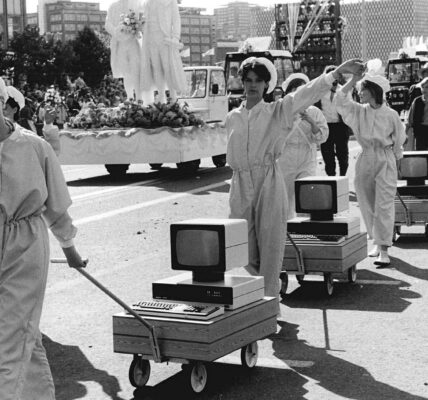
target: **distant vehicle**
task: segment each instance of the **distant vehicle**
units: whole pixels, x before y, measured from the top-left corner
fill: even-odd
[[[226,54],[225,63],[225,71],[227,86],[227,92],[229,95],[229,110],[230,110],[240,105],[244,97],[244,90],[241,83],[239,87],[240,80],[235,76],[242,62],[249,57],[264,57],[270,60],[275,65],[278,75],[277,87],[273,92],[266,96],[265,101],[269,102],[283,95],[281,85],[295,69],[294,67],[292,54],[288,51],[284,50],[264,50],[266,51],[248,52],[231,52]]]
[[[419,82],[420,78],[418,72],[421,66],[427,62],[428,62],[428,58],[421,55],[417,55],[414,57],[407,57],[405,54],[398,57],[389,59],[387,65],[385,72],[390,83],[391,89],[386,95],[387,100],[389,105],[399,113],[405,109],[409,99],[409,88],[414,84]]]
[[[223,68],[219,66],[190,66],[184,68],[187,86],[185,91],[177,94],[179,103],[188,105],[190,110],[199,118],[207,122],[224,122],[228,109],[228,101],[227,97],[225,76]]]

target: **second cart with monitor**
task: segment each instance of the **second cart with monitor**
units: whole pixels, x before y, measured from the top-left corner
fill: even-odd
[[[287,240],[284,251],[283,266],[281,277],[282,285],[281,294],[285,296],[288,286],[288,275],[295,274],[299,284],[304,284],[306,275],[322,275],[326,294],[332,296],[334,289],[334,277],[340,275],[346,275],[350,283],[354,283],[357,278],[357,264],[367,258],[367,233],[360,231],[360,221],[358,217],[351,217],[343,215],[334,215],[349,210],[349,185],[347,177],[328,177],[312,176],[295,181],[296,212],[311,215],[307,217],[297,217],[288,221],[287,228]]]

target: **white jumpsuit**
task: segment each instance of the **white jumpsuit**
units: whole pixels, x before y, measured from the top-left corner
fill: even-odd
[[[294,123],[293,128],[286,140],[285,145],[279,162],[284,177],[288,200],[288,205],[287,220],[295,217],[295,192],[294,181],[298,179],[316,175],[317,157],[317,145],[323,143],[327,140],[329,132],[327,122],[321,110],[311,105],[306,111],[309,116],[315,121],[317,126],[321,130],[317,134],[313,134],[311,126],[308,122],[302,120],[298,114]]]
[[[49,258],[49,240],[47,227],[48,225],[63,247],[71,246],[76,230],[67,212],[71,202],[65,180],[57,158],[49,143],[37,136],[23,132],[18,129],[9,137],[0,143],[0,241],[1,245],[0,262],[0,400],[51,400],[55,398],[53,381],[42,343],[39,325],[46,283]]]
[[[334,80],[332,73],[318,77],[298,90],[273,103],[267,103],[262,100],[249,111],[244,104],[228,113],[226,120],[226,127],[228,134],[227,161],[233,172],[229,198],[231,218],[243,218],[247,220],[249,232],[249,264],[246,268],[251,274],[265,276],[265,295],[277,297],[279,293],[279,276],[281,271],[286,234],[286,221],[287,199],[283,175],[277,161],[281,155],[285,140],[293,126],[293,114],[304,110],[319,99],[325,92],[329,91]]]
[[[337,90],[337,102],[338,110],[344,121],[353,131],[356,139],[363,149],[356,162],[354,185],[361,212],[369,237],[373,239],[375,245],[391,246],[392,242],[395,213],[394,208],[394,199],[396,194],[397,178],[397,170],[396,161],[402,158],[403,144],[406,137],[404,127],[397,112],[384,104],[379,109],[374,109],[370,105],[357,103],[350,99],[342,90]]]

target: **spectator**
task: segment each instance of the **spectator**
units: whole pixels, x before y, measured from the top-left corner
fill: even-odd
[[[422,95],[415,98],[410,108],[406,129],[408,140],[406,147],[407,150],[415,150],[419,151],[424,150],[428,150],[428,77],[425,77],[419,84]]]
[[[329,132],[327,140],[321,144],[321,152],[325,166],[325,171],[328,176],[336,176],[336,158],[339,165],[339,173],[341,177],[346,175],[349,163],[349,152],[348,145],[350,134],[350,129],[343,121],[337,110],[337,105],[336,90],[340,89],[344,81],[343,75],[338,77],[340,78],[334,82],[330,92],[326,93],[317,104],[326,118]],[[334,70],[336,66],[327,66],[323,72],[327,73]]]
[[[412,85],[409,89],[409,95],[406,109],[409,109],[415,99],[416,98],[421,96],[422,94],[420,83],[417,83]],[[421,80],[422,80],[428,77],[428,62],[427,62],[419,69],[418,73]]]

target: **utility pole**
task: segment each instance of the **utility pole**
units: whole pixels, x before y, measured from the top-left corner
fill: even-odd
[[[3,48],[7,50],[8,46],[9,39],[8,34],[9,34],[8,29],[8,15],[7,0],[3,0],[2,2],[3,6]]]

